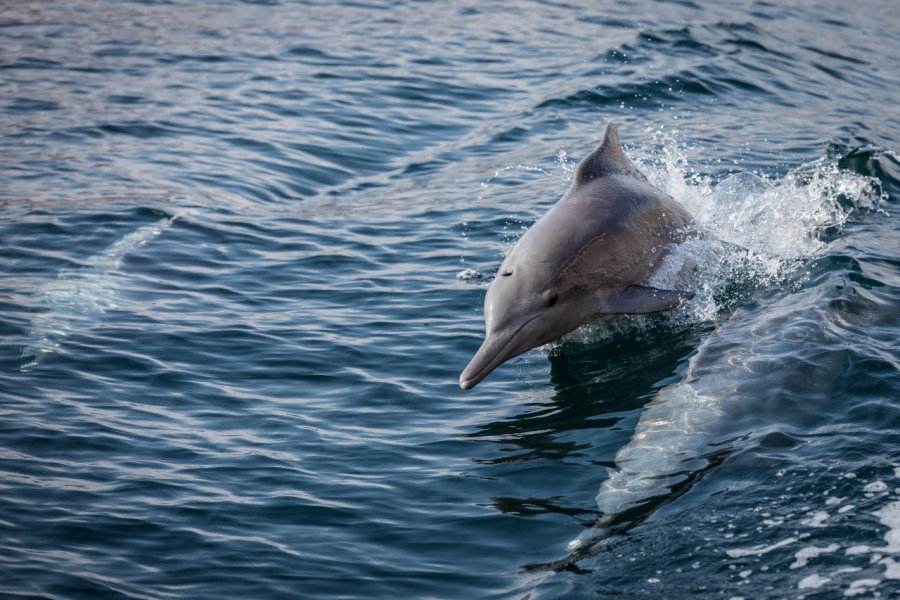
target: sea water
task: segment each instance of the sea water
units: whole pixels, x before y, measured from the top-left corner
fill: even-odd
[[[98,2],[7,2],[0,23],[0,596],[27,598],[679,598],[893,597],[900,594],[900,157],[898,10],[894,2],[556,2]],[[483,294],[507,249],[566,190],[577,162],[593,148],[606,122],[616,122],[626,151],[654,183],[688,208],[701,235],[674,249],[651,283],[694,290],[694,300],[664,315],[602,317],[551,345],[509,361],[472,391],[460,391],[457,376],[481,342]]]

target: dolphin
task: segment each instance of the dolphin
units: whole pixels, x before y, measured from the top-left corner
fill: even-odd
[[[692,292],[652,288],[647,282],[671,248],[691,235],[692,220],[688,212],[671,197],[652,186],[620,148],[616,126],[611,123],[606,126],[599,145],[577,166],[571,186],[559,201],[520,238],[505,258],[487,292],[484,303],[485,340],[461,374],[459,382],[462,389],[471,389],[507,360],[554,340],[601,314],[641,314],[668,310],[693,297]]]

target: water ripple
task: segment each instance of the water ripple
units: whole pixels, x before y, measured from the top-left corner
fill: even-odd
[[[896,591],[897,392],[899,388],[897,203],[900,192],[896,106],[898,38],[887,0],[851,12],[826,4],[642,3],[592,7],[560,2],[425,3],[385,2],[11,3],[0,18],[0,112],[0,449],[0,595],[58,598],[541,597],[729,595],[775,598],[807,593],[893,595]],[[481,338],[483,292],[507,248],[561,195],[606,121],[617,121],[627,150],[654,182],[684,204],[710,236],[678,248],[657,278],[694,288],[696,301],[670,314],[602,319],[554,344],[512,361],[475,390],[461,394],[455,379]],[[612,521],[612,535],[578,553],[566,543],[591,538]]]

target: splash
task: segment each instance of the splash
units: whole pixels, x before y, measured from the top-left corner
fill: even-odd
[[[479,280],[483,278],[483,274],[479,271],[475,269],[471,268],[465,268],[457,273],[456,278],[461,281],[470,282]]]
[[[794,329],[820,321],[818,291],[795,289],[761,306],[742,310],[739,305],[759,291],[769,291],[794,277],[804,264],[827,251],[829,241],[841,231],[854,210],[875,210],[884,197],[877,180],[839,169],[836,161],[820,160],[793,171],[778,180],[747,172],[737,173],[714,185],[709,177],[689,173],[686,163],[673,147],[666,147],[662,168],[642,167],[652,182],[689,208],[702,235],[675,247],[648,283],[656,287],[688,289],[696,293],[695,299],[665,317],[680,322],[722,321],[702,342],[689,361],[680,381],[660,389],[642,414],[631,440],[615,454],[615,468],[599,489],[596,500],[603,517],[596,530],[569,543],[569,562],[580,560],[605,544],[607,539],[641,522],[661,504],[675,499],[726,454],[749,439],[738,420],[780,385],[784,372],[776,367]],[[642,330],[647,325],[647,316],[602,321],[574,336],[593,339],[622,334],[621,328]]]
[[[674,247],[648,280],[649,285],[664,289],[683,289],[695,292],[695,298],[681,307],[665,314],[665,319],[675,325],[717,321],[757,294],[801,279],[796,277],[809,262],[826,251],[831,240],[838,236],[853,213],[877,211],[887,197],[877,179],[839,168],[841,157],[821,158],[792,170],[780,178],[744,171],[734,173],[717,182],[710,176],[697,173],[687,157],[688,150],[671,135],[656,132],[655,141],[663,149],[629,152],[633,159],[652,184],[675,198],[692,214],[698,235]],[[564,336],[559,342],[592,343],[653,328],[654,317],[630,316],[625,318],[601,319]],[[571,172],[571,165],[565,167],[565,155],[560,153],[562,171]]]
[[[88,326],[96,316],[116,307],[116,300],[119,282],[116,275],[126,254],[142,246],[171,225],[178,218],[174,216],[165,218],[127,234],[100,253],[89,257],[82,268],[63,271],[37,295],[40,302],[48,311],[33,320],[28,336],[33,341],[23,349],[22,356],[26,361],[20,369],[26,371],[34,368],[50,355],[58,351],[66,337],[74,331]]]
[[[698,223],[718,239],[743,247],[753,252],[777,257],[783,261],[798,259],[820,252],[826,246],[820,237],[827,228],[842,227],[854,209],[876,209],[885,196],[877,179],[839,168],[840,158],[821,158],[789,171],[780,179],[767,175],[743,171],[732,174],[715,184],[711,176],[698,174],[689,166],[685,151],[671,137],[665,140],[661,167],[648,167],[648,174],[651,181],[686,206]]]
[[[768,289],[783,284],[810,260],[824,253],[830,240],[839,235],[854,211],[875,211],[886,197],[877,179],[839,168],[840,158],[822,158],[790,171],[780,178],[744,171],[734,173],[715,183],[712,177],[696,173],[689,165],[685,151],[672,136],[663,137],[662,159],[640,154],[638,160],[651,182],[671,195],[688,209],[703,237],[692,239],[673,249],[650,280],[652,286],[691,289],[697,296],[680,314],[691,320],[711,320],[730,310],[755,291]]]

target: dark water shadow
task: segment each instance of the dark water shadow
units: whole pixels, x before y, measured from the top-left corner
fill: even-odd
[[[652,396],[655,390],[673,381],[707,328],[703,325],[673,326],[658,314],[645,317],[622,317],[599,322],[595,331],[583,333],[584,341],[563,341],[549,352],[550,381],[554,388],[553,396],[547,401],[531,403],[521,412],[509,418],[481,425],[468,437],[500,444],[501,455],[491,458],[475,459],[476,463],[490,465],[539,459],[560,461],[577,460],[581,451],[591,447],[591,442],[579,443],[558,440],[567,433],[587,429],[610,430],[618,425],[628,412],[640,409]],[[591,433],[592,440],[603,435]]]

